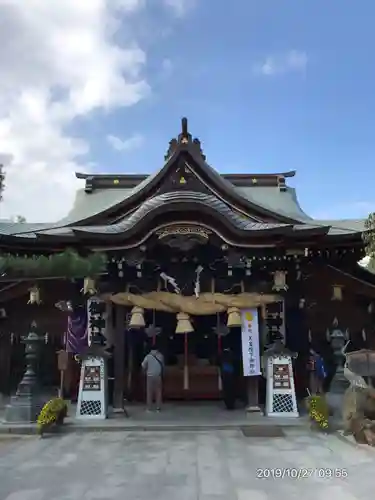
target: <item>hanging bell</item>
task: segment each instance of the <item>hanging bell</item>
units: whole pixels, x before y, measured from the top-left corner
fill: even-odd
[[[177,314],[177,323],[175,333],[177,334],[181,334],[190,333],[194,331],[194,329],[190,320],[190,318],[188,314],[183,312],[181,312]]]
[[[81,291],[85,295],[94,295],[98,292],[97,291],[95,284],[95,280],[91,278],[87,277],[84,279],[83,287]]]
[[[37,305],[41,304],[40,291],[39,287],[35,286],[29,290],[29,294],[30,293],[28,304],[37,304]]]
[[[342,288],[344,288],[340,285],[333,285],[332,288],[332,295],[331,300],[336,301],[342,301],[343,297]]]
[[[235,307],[230,307],[227,312],[228,316],[227,323],[228,328],[235,327],[241,327],[242,325],[242,320],[241,313],[240,309],[239,309]]]
[[[132,329],[140,329],[145,327],[144,310],[143,308],[136,306],[132,308],[130,315],[129,328]]]
[[[274,283],[272,289],[276,291],[280,291],[282,290],[287,291],[288,287],[286,283],[286,273],[287,272],[278,270],[274,274]]]

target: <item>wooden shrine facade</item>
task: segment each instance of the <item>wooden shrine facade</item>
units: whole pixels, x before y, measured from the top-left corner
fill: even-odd
[[[365,224],[360,221],[321,221],[310,218],[299,206],[294,190],[286,183],[295,173],[221,175],[208,165],[198,139],[193,139],[183,118],[181,134],[170,142],[163,167],[152,175],[76,175],[85,181],[85,188],[77,193],[76,204],[66,218],[54,224],[0,223],[0,248],[3,255],[35,258],[59,256],[64,250],[84,256],[98,254],[106,255],[106,265],[95,279],[96,294],[106,302],[108,319],[104,339],[113,355],[110,361],[115,405],[120,405],[124,397],[141,397],[142,378],[139,371],[140,359],[159,334],[165,351],[172,350],[167,368],[166,390],[170,397],[212,398],[220,396],[217,357],[226,342],[235,347],[240,335],[238,325],[230,326],[226,338],[216,335],[229,321],[231,305],[228,296],[243,296],[257,305],[261,313],[261,346],[280,338],[293,350],[299,353],[296,381],[302,392],[306,384],[304,366],[310,343],[325,338],[333,323],[349,333],[354,342],[363,342],[363,330],[367,331],[366,342],[374,342],[372,303],[375,299],[375,279],[356,264],[364,255],[362,236]],[[11,374],[21,361],[20,336],[25,334],[31,321],[35,320],[46,337],[43,369],[47,384],[58,384],[56,352],[62,345],[68,315],[54,306],[60,301],[69,301],[75,306],[84,306],[88,297],[81,293],[83,276],[67,276],[63,269],[50,268],[48,272],[4,259],[0,292],[0,311],[3,317],[0,324],[0,392],[15,386]],[[179,313],[187,314],[193,330],[187,339],[178,335]],[[194,299],[200,304],[208,294],[218,294],[223,302],[217,309],[204,305],[194,306]],[[42,302],[38,305],[28,305],[28,290],[36,285]],[[141,322],[131,325],[132,313],[142,314]],[[189,385],[183,367],[189,357]],[[67,386],[72,369],[66,379]]]

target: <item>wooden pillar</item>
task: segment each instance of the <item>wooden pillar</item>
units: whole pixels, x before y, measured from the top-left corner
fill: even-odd
[[[124,306],[114,305],[112,307],[117,308],[115,309],[114,342],[114,383],[113,406],[114,409],[121,410],[124,408],[124,394],[125,372],[125,310]]]
[[[255,412],[260,412],[259,401],[258,387],[259,383],[259,376],[253,376],[249,377],[246,377],[247,397],[247,406],[246,411],[250,413]]]

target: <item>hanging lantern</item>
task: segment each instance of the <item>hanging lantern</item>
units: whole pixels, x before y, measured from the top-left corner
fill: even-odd
[[[286,273],[287,272],[278,270],[279,271],[274,272],[274,283],[272,289],[276,291],[280,291],[282,290],[287,291],[288,287],[286,283]]]
[[[299,303],[299,308],[302,309],[305,307],[305,302],[306,302],[304,298],[300,298]]]
[[[332,295],[331,300],[340,301],[342,301],[343,297],[342,291],[343,287],[340,285],[333,285],[332,288]]]
[[[37,286],[33,286],[29,291],[30,294],[28,304],[36,304],[38,305],[42,303],[40,296],[40,290]]]
[[[191,323],[190,318],[188,314],[183,312],[181,312],[177,314],[177,323],[175,333],[177,334],[181,334],[190,333],[194,331],[194,329]]]
[[[241,310],[235,307],[230,307],[227,312],[228,316],[227,323],[228,328],[235,327],[241,327],[242,325]]]
[[[132,329],[140,329],[145,327],[144,310],[143,308],[136,306],[132,308],[130,315],[129,328]]]
[[[87,277],[84,279],[83,287],[81,291],[85,295],[94,295],[98,292],[97,291],[95,283],[95,280],[91,278]]]

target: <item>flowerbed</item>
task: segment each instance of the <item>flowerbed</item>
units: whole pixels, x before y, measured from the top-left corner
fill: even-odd
[[[38,417],[37,421],[37,425],[38,431],[41,436],[48,430],[52,427],[62,425],[67,414],[67,405],[65,401],[61,398],[54,398],[47,402],[42,409]]]
[[[323,395],[312,395],[307,398],[307,405],[310,419],[318,428],[322,430],[327,431],[329,427],[329,408],[326,399]]]

